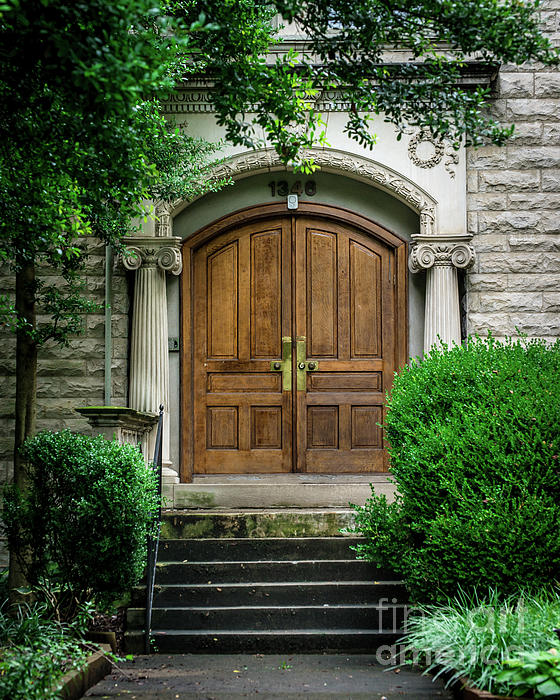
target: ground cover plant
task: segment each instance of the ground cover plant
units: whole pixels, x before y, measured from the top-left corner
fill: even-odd
[[[157,485],[152,469],[146,467],[143,456],[136,447],[106,440],[102,437],[92,438],[66,431],[56,432],[44,431],[25,443],[24,456],[29,466],[29,487],[23,494],[13,485],[5,491],[4,518],[9,545],[18,556],[28,582],[48,597],[62,619],[71,619],[80,605],[91,600],[102,606],[131,589],[141,577],[146,561],[146,542],[153,515],[158,506]]]
[[[502,669],[496,677],[496,681],[507,684],[512,687],[511,693],[515,697],[523,697],[531,693],[537,698],[550,697],[560,697],[560,649],[553,647],[546,651],[528,652],[521,654],[518,658],[506,659],[502,664]]]
[[[526,595],[503,598],[495,590],[482,599],[472,596],[460,595],[442,604],[419,606],[408,621],[405,654],[426,666],[426,672],[445,673],[449,684],[461,678],[468,678],[471,685],[501,695],[523,696],[528,693],[537,698],[560,694],[560,686],[556,682],[560,669],[559,643],[555,630],[560,620],[560,595],[556,593],[542,593],[535,596]]]
[[[414,360],[398,374],[389,398],[385,432],[390,444],[391,471],[398,487],[394,504],[374,494],[363,507],[357,507],[356,530],[367,538],[366,543],[357,547],[358,555],[401,573],[414,599],[433,603],[457,592],[496,587],[504,596],[529,587],[537,590],[548,587],[560,578],[560,429],[560,341],[550,346],[543,341],[497,340],[491,337],[484,339],[473,338],[462,346],[434,349],[421,360]]]
[[[65,624],[49,618],[46,606],[37,604],[31,607],[24,605],[16,608],[16,614],[8,614],[7,604],[0,608],[0,700],[54,700],[59,697],[60,682],[65,672],[83,667],[89,652],[80,645],[80,638],[83,633],[86,616],[78,616],[73,624]]]

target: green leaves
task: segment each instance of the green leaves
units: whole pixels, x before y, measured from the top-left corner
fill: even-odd
[[[156,481],[151,469],[145,466],[144,459],[136,447],[64,431],[56,433],[43,432],[26,442],[23,452],[30,466],[28,490],[23,495],[13,488],[6,491],[4,517],[10,548],[20,557],[30,583],[36,585],[42,582],[58,594],[71,594],[71,600],[85,601],[91,597],[103,601],[127,591],[139,580],[145,566],[146,539],[152,516],[158,504]],[[25,557],[29,550],[33,556]]]
[[[517,658],[505,659],[502,663],[502,670],[494,677],[497,682],[505,684],[513,688],[512,693],[514,697],[521,697],[531,692],[535,698],[556,697],[560,696],[560,651],[554,647],[547,651],[527,652]]]
[[[556,594],[504,598],[495,590],[490,590],[486,594],[467,596],[463,592],[439,605],[417,607],[408,618],[405,654],[418,659],[426,666],[426,672],[445,674],[449,684],[458,679],[468,679],[469,685],[504,696],[521,697],[532,691],[529,697],[544,697],[558,693],[557,680],[560,674],[560,657],[556,648],[557,640],[554,630],[560,615],[560,597]]]
[[[501,342],[491,338],[470,340],[463,346],[433,350],[422,360],[414,361],[397,375],[388,403],[386,434],[390,444],[391,470],[397,484],[397,502],[388,506],[375,497],[358,509],[357,526],[369,538],[362,553],[382,565],[384,560],[402,574],[416,600],[439,600],[463,590],[496,586],[505,594],[524,588],[547,587],[560,579],[560,473],[558,469],[560,409],[557,398],[560,393],[560,342],[550,346],[541,341],[506,340]]]
[[[490,142],[500,145],[511,135],[511,127],[498,124],[488,113],[489,90],[466,87],[463,75],[469,63],[478,62],[495,69],[499,62],[521,63],[533,60],[557,66],[560,54],[539,31],[536,9],[538,3],[516,1],[472,0],[459,4],[453,0],[427,0],[395,3],[384,0],[365,0],[349,3],[344,0],[275,0],[274,5],[286,20],[296,22],[299,35],[306,38],[305,55],[300,56],[296,69],[298,79],[310,79],[313,89],[322,90],[327,86],[342,90],[352,106],[345,129],[349,137],[371,149],[376,139],[368,115],[379,116],[395,126],[399,135],[410,125],[429,129],[435,137],[449,138],[455,146]],[[244,60],[227,53],[226,38],[236,23],[218,21],[220,28],[212,38],[226,58],[214,62],[212,52],[208,66],[216,83],[218,120],[227,127],[228,139],[243,145],[256,140],[255,124],[266,129],[271,117],[278,117],[281,124],[302,127],[300,135],[289,143],[280,130],[269,129],[268,133],[278,153],[288,161],[297,161],[299,149],[306,147],[312,130],[303,113],[289,104],[292,99],[289,86],[280,79],[284,66],[281,58],[258,68],[255,59]],[[247,123],[242,116],[256,100],[260,105],[254,121]],[[204,3],[205,12],[220,17],[219,0]],[[239,92],[232,100],[232,80],[225,68],[234,66]],[[403,56],[399,61],[385,58],[387,47],[394,47]],[[266,84],[275,88],[267,103]]]
[[[22,698],[29,700],[55,700],[59,698],[60,680],[64,674],[83,665],[88,652],[79,645],[76,626],[60,623],[47,617],[45,605],[36,604],[32,607],[21,606],[8,614],[6,607],[0,609],[0,645],[2,649],[0,660],[0,699],[7,700]]]

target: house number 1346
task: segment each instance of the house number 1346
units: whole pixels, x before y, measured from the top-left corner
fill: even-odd
[[[300,196],[304,193],[310,197],[315,195],[317,190],[316,183],[314,180],[309,180],[305,182],[303,186],[301,181],[298,180],[291,185],[285,180],[278,181],[273,181],[268,184],[271,190],[271,196],[273,197],[277,196],[284,197],[290,194],[296,194]]]

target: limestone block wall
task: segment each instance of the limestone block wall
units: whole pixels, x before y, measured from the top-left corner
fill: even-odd
[[[65,428],[90,434],[89,423],[73,410],[82,405],[100,405],[104,403],[104,354],[105,252],[104,245],[93,239],[85,242],[89,255],[85,278],[88,296],[102,306],[98,312],[86,315],[83,335],[71,338],[68,348],[49,343],[40,350],[38,365],[38,400],[37,423],[38,429],[58,430]],[[15,337],[4,329],[0,329],[0,445],[0,485],[11,479],[14,430],[15,380]],[[127,406],[127,374],[129,293],[126,275],[121,266],[115,262],[113,273],[113,310],[112,329],[113,337],[112,370],[113,404]],[[0,270],[0,294],[13,294],[14,281],[7,268],[3,266]],[[5,564],[3,550],[0,541],[0,568]]]
[[[467,157],[467,191],[468,231],[474,234],[473,244],[477,252],[477,260],[467,279],[467,331],[485,334],[490,328],[496,336],[516,335],[516,328],[531,337],[554,338],[560,336],[560,72],[539,65],[519,67],[504,65],[500,70],[493,101],[493,112],[500,121],[516,124],[514,136],[504,148],[490,147],[469,150]],[[541,24],[556,46],[560,45],[560,0],[542,0]]]

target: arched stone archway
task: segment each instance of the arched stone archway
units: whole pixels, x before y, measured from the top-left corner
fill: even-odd
[[[468,269],[474,263],[474,251],[470,244],[470,235],[463,233],[441,235],[438,226],[438,203],[430,194],[403,175],[371,159],[334,149],[313,149],[307,153],[323,171],[346,176],[383,190],[402,202],[419,215],[420,230],[413,237],[408,266],[412,272],[426,271],[424,350],[441,341],[448,344],[460,341],[460,316],[457,269]],[[183,239],[173,235],[173,219],[192,202],[184,200],[169,202],[158,201],[155,206],[155,236],[131,236],[126,242],[133,255],[123,255],[123,265],[136,272],[130,363],[131,368],[130,407],[144,411],[156,411],[158,406],[134,405],[134,396],[169,396],[169,388],[165,273],[181,274],[180,247]],[[236,180],[265,172],[282,171],[285,167],[273,150],[262,150],[234,155],[212,170],[210,177],[220,178],[228,175]],[[168,467],[164,472],[169,482],[178,482],[178,474],[169,459],[169,435],[167,426],[164,438],[164,461]],[[157,338],[150,337],[157,328]],[[146,392],[146,382],[153,388]]]
[[[428,236],[437,235],[437,202],[429,194],[399,173],[371,159],[334,149],[312,149],[305,152],[323,171],[342,175],[365,182],[387,192],[404,203],[420,216],[420,234]],[[239,154],[231,157],[211,170],[210,178],[218,179],[228,177],[236,180],[261,173],[284,170],[285,166],[278,155],[271,148]],[[172,220],[194,200],[158,201],[155,206],[156,226],[156,237],[172,237]]]

